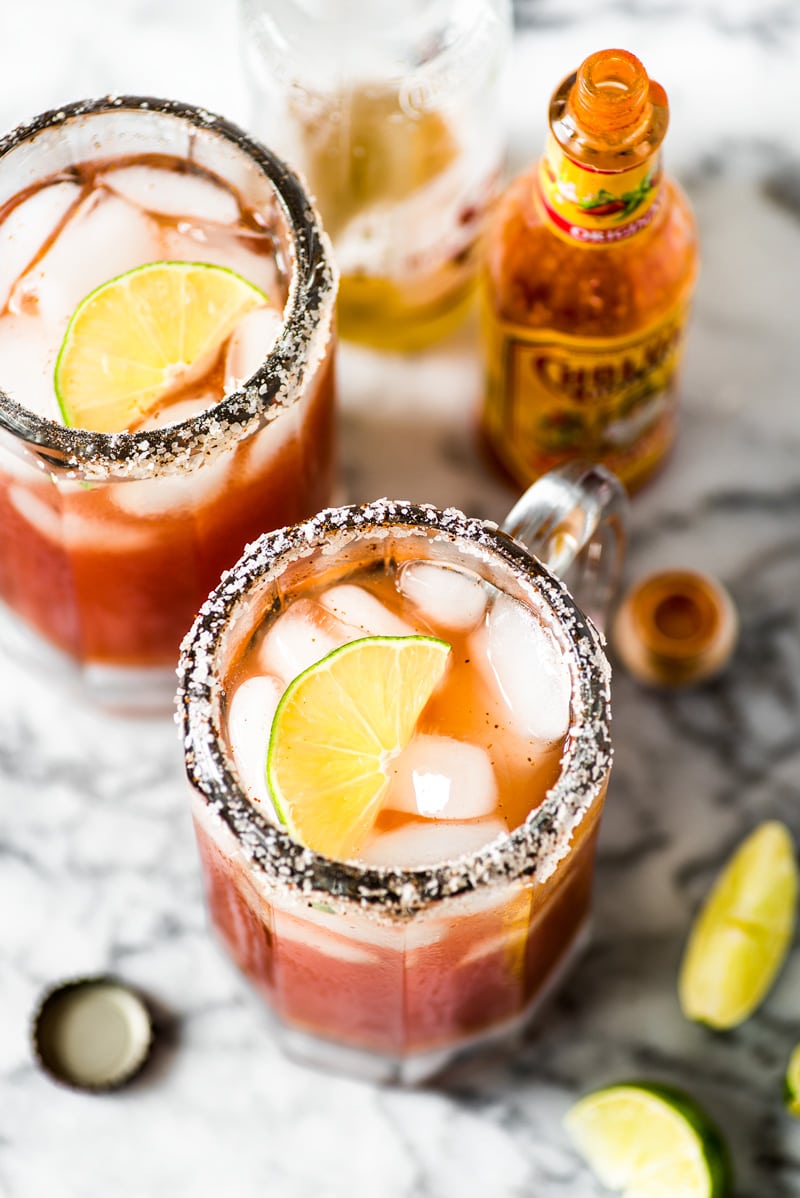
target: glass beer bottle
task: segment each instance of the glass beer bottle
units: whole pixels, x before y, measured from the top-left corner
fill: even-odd
[[[697,234],[689,204],[675,183],[661,172],[661,146],[668,124],[667,96],[631,52],[613,49],[593,54],[554,91],[549,110],[550,133],[543,159],[513,183],[503,197],[488,230],[484,277],[484,341],[487,377],[482,426],[488,446],[503,467],[523,485],[572,457],[604,462],[632,490],[648,478],[671,448],[676,428],[678,375],[690,302],[697,271]]]
[[[478,270],[480,238],[491,206],[499,191],[503,156],[502,83],[511,37],[510,0],[247,0],[240,0],[254,127],[305,179],[332,240],[341,277],[337,327],[343,337],[381,349],[411,352],[433,343],[456,327],[472,304]]]

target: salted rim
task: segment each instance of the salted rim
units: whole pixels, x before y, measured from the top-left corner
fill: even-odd
[[[327,341],[327,322],[332,319],[337,280],[328,240],[298,177],[281,159],[234,124],[209,111],[180,101],[128,95],[85,100],[44,112],[0,138],[0,158],[47,129],[100,114],[119,111],[157,113],[181,120],[194,127],[218,135],[249,157],[269,179],[292,236],[293,265],[282,333],[264,362],[243,387],[226,395],[216,406],[169,427],[136,432],[105,433],[69,428],[30,411],[0,389],[0,426],[26,443],[48,466],[77,479],[140,478],[188,471],[272,421],[300,396],[306,370],[314,364],[315,332],[325,325],[324,344],[318,349],[320,355]]]
[[[183,643],[178,668],[178,719],[182,729],[188,779],[208,806],[232,832],[249,864],[278,886],[288,886],[307,899],[315,894],[339,909],[353,904],[393,917],[407,917],[446,898],[521,877],[544,883],[568,851],[571,835],[600,794],[611,764],[609,670],[600,634],[575,605],[567,591],[524,546],[490,522],[469,518],[459,511],[384,499],[369,504],[327,509],[307,521],[263,535],[249,547],[204,604]],[[416,529],[429,530],[460,547],[468,558],[499,558],[539,609],[543,603],[556,619],[555,631],[567,653],[572,679],[573,715],[559,777],[542,802],[520,827],[479,850],[443,865],[421,869],[374,868],[331,860],[300,845],[281,828],[268,822],[255,808],[242,789],[222,730],[220,681],[216,674],[216,656],[223,630],[258,582],[279,576],[285,566],[320,549],[330,554],[366,535],[413,535]]]

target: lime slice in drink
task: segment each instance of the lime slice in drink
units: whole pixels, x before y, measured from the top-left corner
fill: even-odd
[[[793,1050],[789,1059],[785,1077],[785,1104],[788,1111],[796,1117],[800,1117],[800,1043]]]
[[[691,930],[682,963],[679,981],[680,1004],[686,1016],[720,1030],[734,1027],[748,1017],[765,997],[786,956],[794,931],[798,885],[798,874],[793,839],[783,823],[767,820],[744,840],[716,881]]]
[[[65,424],[101,432],[123,431],[153,410],[165,394],[178,385],[190,370],[212,365],[213,358],[241,318],[252,309],[268,304],[267,297],[247,280],[227,268],[201,263],[169,261],[144,265],[108,281],[89,294],[76,309],[70,321],[56,362],[54,381],[56,394]]]
[[[410,740],[422,710],[445,672],[451,647],[445,641],[425,636],[361,638],[337,649],[299,675],[284,692],[273,721],[267,758],[267,778],[277,813],[295,838],[307,847],[333,858],[353,857],[377,817],[389,779],[386,766]]]
[[[731,1192],[731,1168],[725,1143],[715,1125],[689,1096],[672,1087],[646,1083],[631,1083],[610,1086],[587,1095],[571,1108],[564,1122],[576,1146],[604,1186],[629,1198],[722,1198]]]

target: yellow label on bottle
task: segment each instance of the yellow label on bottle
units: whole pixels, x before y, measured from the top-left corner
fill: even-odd
[[[551,133],[538,173],[539,200],[550,222],[565,236],[586,244],[606,245],[629,238],[649,225],[658,210],[661,200],[660,182],[661,178],[660,158],[659,154],[624,171],[601,171],[575,162],[566,155]]]
[[[677,403],[677,374],[689,304],[683,303],[666,318],[630,337],[584,339],[502,323],[494,323],[485,423],[499,456],[521,476],[534,477],[557,462],[578,457],[601,460],[614,468],[635,463],[638,454],[659,457],[671,441]]]

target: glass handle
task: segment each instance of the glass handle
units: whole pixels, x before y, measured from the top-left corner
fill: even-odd
[[[617,477],[603,466],[580,462],[571,462],[542,476],[518,500],[503,523],[503,530],[518,540],[552,572],[565,582],[577,603],[601,630],[605,627],[612,603],[619,588],[625,551],[628,502],[626,491]]]

